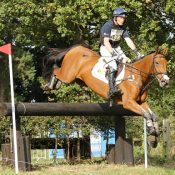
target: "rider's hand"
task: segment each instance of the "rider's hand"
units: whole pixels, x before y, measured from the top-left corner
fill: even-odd
[[[111,52],[112,57],[118,56],[117,52],[113,50],[112,54]]]
[[[144,55],[139,52],[138,51],[136,47],[133,51],[134,51],[134,52],[137,56],[137,58],[138,60],[144,56]]]
[[[131,63],[131,59],[127,58],[127,63]]]
[[[135,53],[137,54],[137,58],[138,60],[144,56],[144,55],[139,52]]]
[[[128,57],[124,57],[126,58],[123,58],[122,63],[126,64],[124,63],[130,63],[131,61]]]

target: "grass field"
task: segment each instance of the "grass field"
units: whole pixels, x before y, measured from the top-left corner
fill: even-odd
[[[174,175],[175,173],[175,166],[174,168],[164,167],[148,167],[146,170],[143,165],[142,165],[131,167],[124,165],[118,165],[98,164],[93,164],[91,165],[87,164],[83,164],[81,165],[60,165],[49,167],[45,167],[35,168],[37,169],[30,172],[20,172],[19,175]],[[0,166],[0,175],[15,175],[15,174],[14,170]]]

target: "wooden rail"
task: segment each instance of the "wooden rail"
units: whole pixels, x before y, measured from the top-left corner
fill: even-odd
[[[122,106],[118,105],[114,105],[110,108],[108,103],[93,104],[79,103],[17,103],[15,104],[16,108],[16,114],[20,116],[137,116],[137,114],[123,108]],[[1,103],[0,106],[0,116],[10,116],[12,113],[11,107],[11,103]]]

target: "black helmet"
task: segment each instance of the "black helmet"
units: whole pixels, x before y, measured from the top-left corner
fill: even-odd
[[[123,8],[116,8],[113,12],[113,17],[121,16],[125,17],[127,13]]]

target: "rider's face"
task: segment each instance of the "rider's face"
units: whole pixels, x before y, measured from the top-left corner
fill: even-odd
[[[115,17],[115,22],[119,25],[123,25],[125,21],[125,17],[123,16],[119,16]]]

